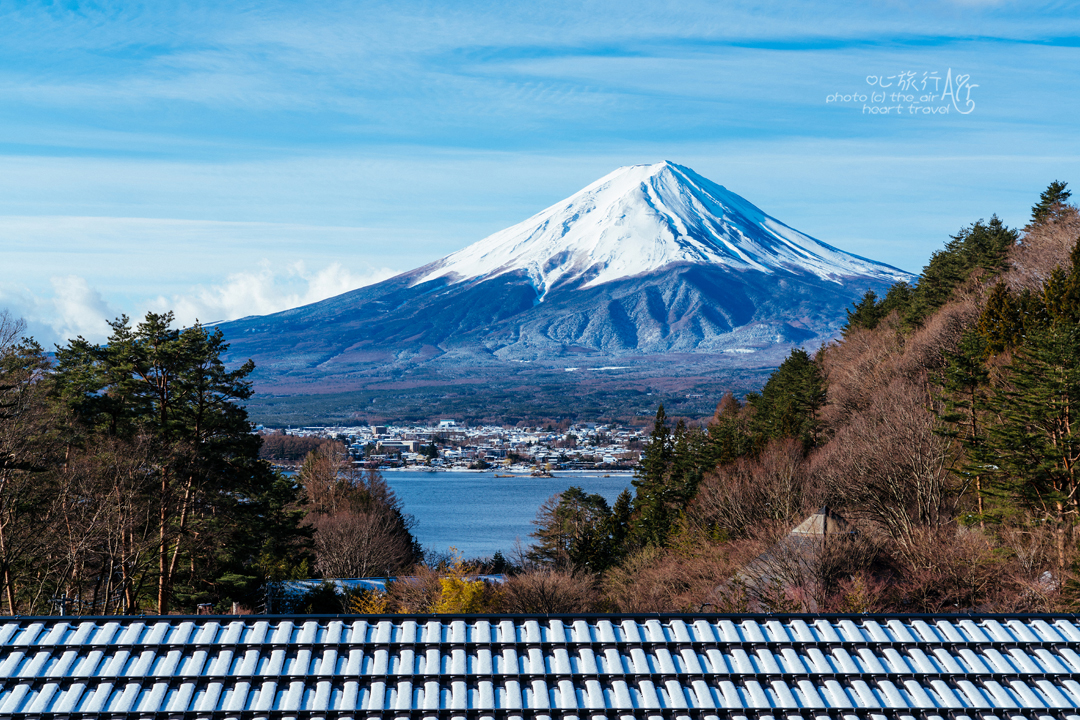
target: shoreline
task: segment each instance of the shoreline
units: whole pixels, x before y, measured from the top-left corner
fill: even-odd
[[[463,468],[440,468],[436,469],[430,468],[406,467],[385,467],[378,470],[384,473],[407,472],[436,474],[445,473],[467,473],[478,474],[491,473],[498,474],[502,477],[531,477],[532,470],[507,470],[490,468],[482,470]],[[634,470],[590,470],[573,469],[569,470],[555,470],[549,471],[553,476],[571,474],[595,475],[599,476],[634,475]]]

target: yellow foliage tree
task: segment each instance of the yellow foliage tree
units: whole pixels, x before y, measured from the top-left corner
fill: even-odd
[[[446,576],[440,579],[440,593],[431,611],[440,614],[463,613],[478,613],[490,610],[488,606],[489,600],[486,585],[482,579],[470,580],[461,555],[455,548],[450,548],[454,558]]]
[[[390,596],[383,591],[362,589],[357,591],[350,593],[346,605],[349,612],[355,614],[376,615],[389,613]]]

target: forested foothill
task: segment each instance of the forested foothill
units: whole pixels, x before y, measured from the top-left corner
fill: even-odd
[[[1080,215],[1064,183],[1055,182],[1043,193],[1026,228],[1009,229],[996,216],[964,227],[931,259],[916,284],[896,284],[881,298],[870,291],[850,309],[842,337],[812,354],[795,349],[756,394],[723,396],[709,421],[668,417],[660,406],[632,487],[613,503],[574,487],[541,506],[531,546],[483,560],[425,556],[412,534],[412,519],[377,470],[356,467],[337,441],[302,448],[279,440],[268,455],[303,463],[294,478],[273,471],[244,411],[251,364],[228,370],[220,360],[226,346],[220,333],[203,327],[173,329],[171,315],[148,314],[138,325],[120,317],[101,346],[76,338],[49,358],[13,317],[0,314],[0,605],[5,613],[124,613],[259,609],[275,582],[314,578],[405,575],[385,591],[336,595],[328,584],[291,604],[292,612],[566,612],[749,611],[942,612],[1075,611],[1080,604],[1080,416]],[[474,578],[480,572],[507,574],[498,586]]]

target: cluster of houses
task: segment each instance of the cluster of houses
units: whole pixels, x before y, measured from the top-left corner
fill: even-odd
[[[393,468],[442,469],[505,469],[509,471],[562,470],[629,470],[637,465],[646,439],[644,431],[625,427],[589,423],[573,425],[565,429],[536,427],[464,426],[453,420],[441,420],[437,425],[415,426],[378,425],[350,427],[308,427],[286,430],[287,434],[334,438],[345,443],[355,461]]]

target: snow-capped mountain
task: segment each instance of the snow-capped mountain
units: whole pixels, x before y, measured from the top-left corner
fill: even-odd
[[[815,348],[836,336],[846,319],[845,310],[869,288],[880,293],[909,273],[839,250],[785,225],[739,196],[681,166],[666,162],[621,168],[536,215],[446,257],[380,283],[275,315],[247,318],[221,325],[236,359],[254,358],[259,385],[305,392],[353,389],[378,381],[421,375],[460,378],[479,368],[495,369],[496,374],[541,366],[561,370],[573,359],[571,367],[639,364],[643,372],[671,376],[702,373],[703,367],[776,365],[793,345]]]
[[[583,289],[660,270],[677,263],[692,263],[741,270],[802,272],[835,282],[858,276],[893,282],[907,277],[906,273],[836,249],[781,223],[741,197],[685,167],[670,162],[622,167],[569,197],[526,220],[490,236],[416,272],[418,284],[444,277],[455,283],[488,279],[511,273],[521,273],[530,280],[541,298],[553,287],[576,282]]]

